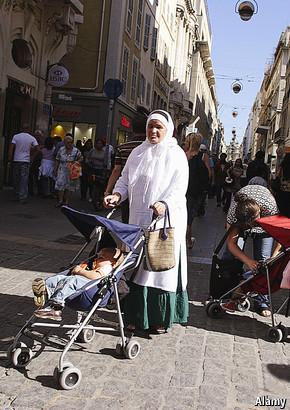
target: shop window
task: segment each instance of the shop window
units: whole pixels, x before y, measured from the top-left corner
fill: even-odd
[[[95,124],[88,124],[80,123],[76,123],[74,129],[74,141],[81,140],[82,143],[84,144],[88,139],[92,139],[93,143],[94,142],[96,134],[96,128]]]
[[[62,139],[65,137],[66,133],[73,133],[73,123],[69,122],[55,122],[52,127],[51,136],[54,137],[61,137]]]

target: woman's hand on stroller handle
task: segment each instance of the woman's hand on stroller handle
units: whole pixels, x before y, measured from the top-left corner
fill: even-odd
[[[104,198],[103,203],[105,208],[113,208],[119,204],[121,197],[122,196],[118,193],[114,193],[109,195],[105,197]]]

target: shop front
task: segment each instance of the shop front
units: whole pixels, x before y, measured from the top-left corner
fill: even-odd
[[[108,110],[108,101],[105,99],[98,99],[75,93],[53,92],[53,107],[50,133],[52,137],[60,137],[63,139],[67,132],[73,135],[75,144],[79,139],[84,144],[88,139],[92,139],[94,143],[96,138],[105,138],[106,134]]]

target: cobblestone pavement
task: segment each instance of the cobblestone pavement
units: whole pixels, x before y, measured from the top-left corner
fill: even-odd
[[[60,353],[54,348],[47,348],[30,363],[25,370],[20,371],[9,367],[5,353],[19,329],[33,311],[32,295],[30,285],[33,278],[56,272],[72,258],[81,242],[80,238],[52,203],[35,198],[27,205],[13,204],[11,191],[3,191],[0,195],[1,204],[0,259],[0,322],[1,326],[0,341],[0,409],[43,409],[47,410],[74,409],[186,409],[209,410],[213,409],[244,410],[256,409],[255,404],[258,397],[266,396],[271,399],[288,398],[286,408],[290,408],[290,352],[288,342],[274,344],[267,341],[265,335],[270,322],[251,312],[227,314],[220,321],[207,318],[203,304],[206,299],[212,250],[223,232],[224,217],[221,210],[216,208],[214,202],[210,201],[206,217],[197,219],[194,228],[197,243],[189,255],[189,280],[190,314],[188,326],[175,325],[168,334],[148,338],[136,336],[141,346],[140,355],[134,360],[120,359],[114,351],[118,336],[110,334],[99,334],[92,343],[85,345],[76,345],[68,359],[82,371],[83,378],[79,387],[70,391],[64,391],[56,387],[52,374]],[[114,311],[100,313],[115,322]],[[75,318],[75,312],[68,311],[66,317],[69,322]],[[289,320],[281,315],[281,321],[290,327]],[[282,297],[277,292],[276,300]],[[82,203],[75,206],[83,207]]]

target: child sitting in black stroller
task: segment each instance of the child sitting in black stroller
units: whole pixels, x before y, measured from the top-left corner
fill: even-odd
[[[43,319],[50,319],[60,321],[62,320],[62,311],[65,304],[65,300],[92,280],[101,279],[105,277],[111,273],[113,269],[120,265],[124,259],[124,256],[120,249],[116,248],[102,248],[95,259],[82,263],[49,278],[45,280],[41,278],[36,278],[32,284],[32,288],[34,295],[34,303],[38,308],[34,313],[35,316]],[[44,309],[43,306],[48,303],[48,305]]]

